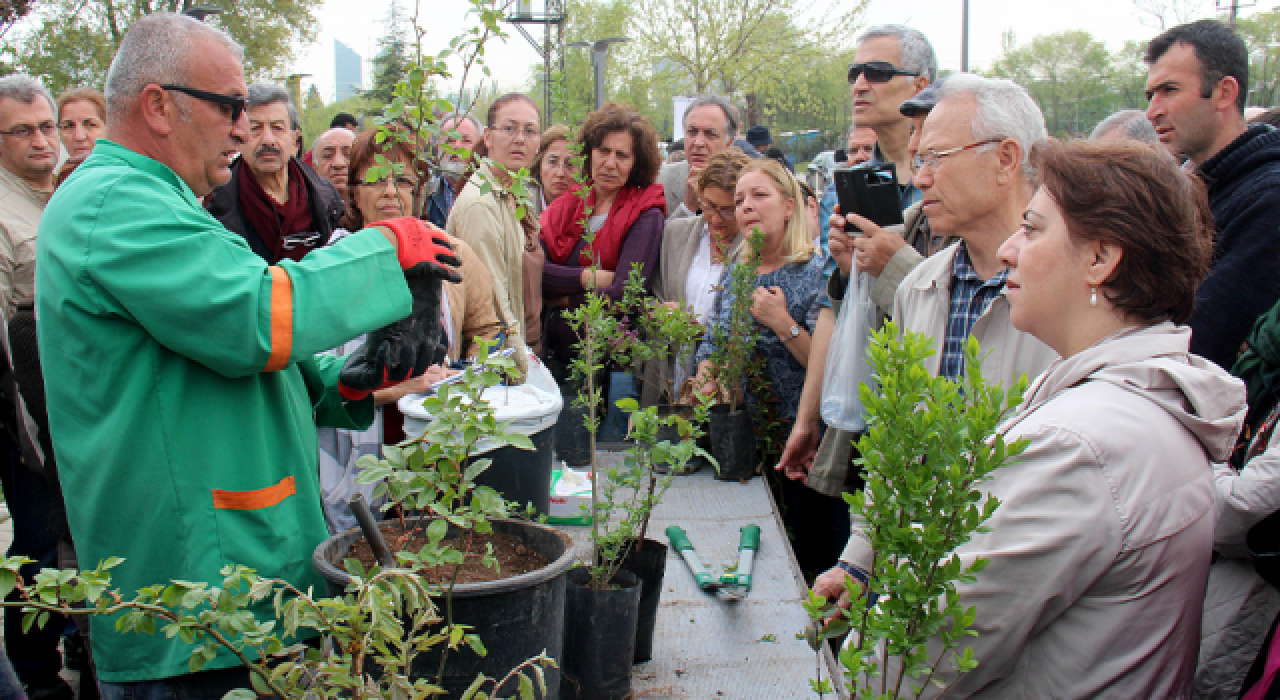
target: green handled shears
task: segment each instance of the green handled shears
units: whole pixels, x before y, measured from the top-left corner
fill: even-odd
[[[706,592],[714,592],[730,600],[740,600],[745,598],[751,586],[754,561],[760,542],[761,528],[754,524],[749,524],[740,528],[739,556],[736,567],[731,571],[725,571],[718,577],[714,576],[702,563],[683,529],[675,525],[668,526],[666,533],[672,545],[680,554],[694,575],[697,585]]]

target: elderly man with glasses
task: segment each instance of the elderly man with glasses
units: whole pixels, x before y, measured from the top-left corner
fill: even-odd
[[[373,390],[415,375],[444,356],[438,317],[442,279],[459,279],[448,266],[459,262],[426,224],[407,216],[378,222],[304,256],[269,265],[242,236],[229,231],[200,206],[199,198],[231,180],[233,159],[251,140],[241,48],[222,31],[180,14],[154,13],[136,21],[121,42],[106,79],[107,136],[55,194],[40,224],[37,273],[38,340],[45,379],[48,424],[79,562],[86,569],[112,556],[123,557],[111,583],[125,591],[172,580],[219,582],[222,569],[236,563],[304,589],[325,587],[309,562],[314,549],[327,535],[318,479],[317,425],[365,430],[373,417]],[[194,675],[189,664],[192,646],[165,635],[120,634],[113,619],[91,620],[91,644],[103,698],[220,698],[231,689],[248,687],[248,675],[235,656],[221,652]],[[316,355],[367,332],[366,345],[345,358]],[[274,618],[269,605],[250,608],[263,618]]]
[[[38,226],[53,189],[53,177],[59,151],[53,97],[36,79],[21,73],[0,77],[0,316],[6,321],[12,318],[18,305],[34,302],[36,244]],[[34,463],[28,468],[17,456],[17,430],[8,362],[0,363],[0,408],[0,422],[0,479],[13,521],[14,539],[9,555],[27,557],[37,562],[22,568],[23,576],[33,576],[40,568],[57,566],[57,539],[50,527],[50,511],[58,498]],[[5,613],[4,642],[30,697],[71,698],[71,688],[57,676],[63,665],[57,647],[65,621],[59,615],[45,628],[23,632],[20,612],[14,609]]]
[[[232,98],[176,85],[162,87],[230,108],[235,118],[242,109],[248,116],[249,132],[239,159],[233,166],[231,181],[215,189],[207,201],[207,209],[229,230],[242,236],[269,265],[286,258],[298,261],[309,252],[327,244],[346,212],[344,200],[336,186],[294,155],[298,149],[299,135],[293,126],[298,121],[297,112],[284,87],[266,83],[249,85],[247,99]]]
[[[725,98],[714,94],[697,96],[686,108],[683,117],[684,160],[663,165],[656,181],[663,186],[666,198],[668,219],[692,217],[699,213],[698,183],[702,170],[713,156],[734,146],[739,131],[739,118],[737,108]]]

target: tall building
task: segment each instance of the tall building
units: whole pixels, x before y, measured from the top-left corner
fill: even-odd
[[[340,41],[334,40],[335,77],[335,100],[339,101],[357,95],[363,89],[362,72],[362,57]]]

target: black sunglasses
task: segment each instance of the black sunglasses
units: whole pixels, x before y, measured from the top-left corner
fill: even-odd
[[[848,70],[848,81],[850,85],[856,82],[859,76],[864,74],[869,83],[884,83],[889,81],[896,75],[917,76],[921,73],[906,70],[886,61],[871,61],[864,63],[851,63]]]
[[[241,115],[246,108],[247,98],[220,94],[177,85],[168,84],[159,86],[163,89],[180,92],[204,101],[227,106],[231,108],[231,121],[233,125],[238,122]]]

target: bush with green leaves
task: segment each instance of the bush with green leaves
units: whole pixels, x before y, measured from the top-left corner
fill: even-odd
[[[880,390],[878,394],[863,383],[858,389],[867,413],[868,431],[857,443],[866,488],[844,496],[875,554],[868,588],[881,596],[875,605],[868,607],[858,584],[850,579],[845,584],[855,603],[846,612],[833,607],[822,597],[812,593],[804,606],[814,621],[830,619],[830,623],[810,627],[809,642],[817,652],[826,639],[852,635],[838,658],[848,674],[847,690],[861,698],[919,697],[929,683],[943,685],[934,677],[944,660],[960,675],[978,665],[969,648],[959,651],[966,636],[975,635],[976,607],[964,605],[956,584],[974,581],[988,562],[979,557],[966,566],[955,551],[979,533],[1000,504],[979,487],[995,470],[1012,462],[1027,446],[1026,439],[1008,443],[995,430],[1007,412],[1021,402],[1025,376],[1007,391],[984,380],[978,341],[970,336],[965,347],[965,376],[959,382],[929,375],[923,360],[934,352],[930,338],[911,331],[900,337],[897,325],[891,322],[873,335],[868,357]],[[829,679],[812,680],[815,693],[833,692]],[[882,652],[895,659],[886,669]]]
[[[745,401],[746,380],[755,357],[760,333],[751,311],[754,291],[757,285],[757,272],[764,235],[757,227],[747,238],[747,257],[730,264],[727,288],[720,291],[730,296],[730,308],[726,324],[713,326],[711,336],[713,350],[709,358],[711,376],[721,391],[727,395],[730,412],[736,411],[738,404]]]

